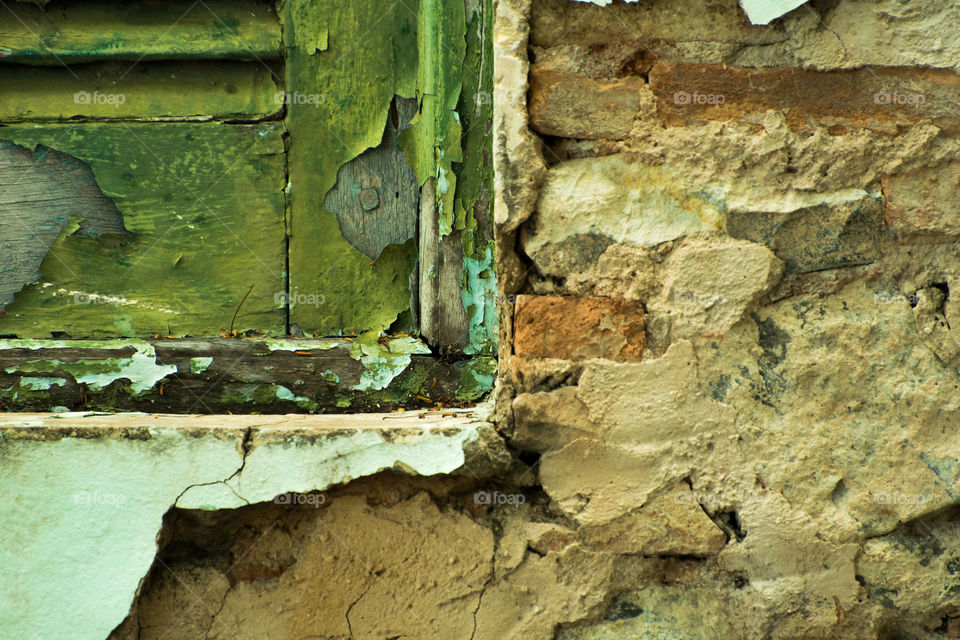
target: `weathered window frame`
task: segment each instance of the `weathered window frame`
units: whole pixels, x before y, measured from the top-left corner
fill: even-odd
[[[106,340],[0,339],[0,398],[5,410],[95,409],[185,413],[228,413],[364,412],[411,408],[462,406],[476,401],[492,387],[495,371],[496,318],[491,210],[492,168],[490,136],[492,115],[491,8],[488,0],[466,0],[462,84],[443,74],[458,68],[460,52],[439,47],[436,59],[421,62],[420,112],[435,110],[439,132],[427,126],[416,152],[433,159],[423,174],[418,233],[419,268],[415,275],[413,310],[426,344],[408,336],[385,336],[378,333],[317,339],[297,338],[235,337],[232,325],[226,337],[197,339],[162,337]],[[424,0],[420,6],[421,42],[448,38],[457,14],[449,0]],[[450,183],[457,154],[447,153],[443,118],[463,127],[462,178],[455,191],[438,189],[438,183]],[[453,99],[459,115],[445,107]],[[447,96],[429,107],[435,96]],[[290,11],[290,2],[279,11]]]

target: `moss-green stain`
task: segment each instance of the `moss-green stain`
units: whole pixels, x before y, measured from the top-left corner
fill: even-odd
[[[68,236],[53,245],[41,266],[42,280],[21,290],[0,320],[0,332],[27,338],[49,336],[52,331],[68,331],[71,337],[111,337],[119,333],[144,337],[166,335],[214,336],[227,330],[245,292],[254,285],[238,314],[234,328],[281,335],[285,332],[284,312],[274,304],[276,293],[284,291],[283,130],[276,122],[244,127],[218,124],[89,124],[3,127],[1,138],[31,148],[41,144],[78,157],[89,164],[102,191],[114,200],[129,234],[106,234],[98,238]],[[94,303],[76,304],[76,292],[126,300],[121,306]]]
[[[477,357],[461,366],[460,370],[461,376],[461,386],[456,395],[456,400],[467,401],[477,400],[493,388],[496,372],[497,364],[495,359],[491,357]]]

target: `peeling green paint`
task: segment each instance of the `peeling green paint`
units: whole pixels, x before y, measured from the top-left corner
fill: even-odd
[[[65,386],[66,382],[65,378],[55,377],[41,377],[25,376],[19,379],[20,388],[31,391],[48,390],[53,386],[61,387]]]
[[[464,259],[461,289],[461,298],[469,319],[469,342],[464,351],[468,354],[495,355],[498,332],[495,300],[496,286],[494,263],[495,249],[492,234],[492,205],[493,183],[492,151],[493,53],[492,47],[493,13],[489,2],[483,2],[484,11],[474,11],[468,16],[465,58],[462,71],[463,87],[458,108],[463,121],[463,164],[455,167],[458,177],[455,205],[455,229],[460,231]]]
[[[195,357],[190,359],[190,372],[195,375],[198,375],[202,373],[212,364],[214,359],[211,357]]]
[[[279,385],[270,385],[273,387],[276,398],[280,400],[293,402],[302,407],[307,409],[316,410],[318,406],[317,403],[306,397],[296,395],[286,387]]]
[[[5,373],[30,373],[34,372],[49,373],[64,371],[73,376],[78,383],[87,385],[94,390],[99,390],[121,379],[128,379],[131,383],[131,390],[135,395],[151,389],[155,384],[169,375],[177,373],[177,367],[173,365],[157,365],[154,346],[142,340],[115,340],[111,341],[89,341],[84,345],[93,348],[114,349],[132,347],[136,350],[130,357],[64,362],[54,359],[40,359],[15,367],[7,367]],[[0,340],[0,349],[9,348],[28,348],[33,349],[75,347],[70,341],[38,340],[24,341],[23,340]]]
[[[253,340],[264,344],[270,352],[279,351],[323,350],[327,350],[338,347],[343,343],[336,340],[287,339],[262,338],[258,337]]]
[[[393,338],[386,345],[380,343],[376,333],[370,332],[359,337],[351,346],[350,356],[360,361],[365,368],[360,380],[352,389],[359,391],[384,389],[410,365],[412,354],[430,354],[430,350],[424,343],[414,337]]]
[[[430,176],[436,179],[436,211],[439,221],[439,233],[441,238],[452,231],[454,224],[454,201],[457,177],[453,169],[453,163],[463,161],[461,142],[461,123],[456,111],[462,87],[462,65],[466,53],[464,4],[462,0],[421,0],[417,35],[420,64],[417,83],[417,92],[421,109],[409,128],[400,134],[400,143],[422,186]]]
[[[486,354],[491,356],[494,352],[497,338],[498,324],[495,300],[496,290],[492,242],[480,260],[465,256],[463,264],[464,282],[461,292],[461,298],[469,319],[470,340],[464,351],[469,354]]]

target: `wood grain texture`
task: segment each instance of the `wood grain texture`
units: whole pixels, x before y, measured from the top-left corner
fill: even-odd
[[[392,107],[381,143],[339,168],[336,186],[325,197],[325,208],[337,216],[343,237],[372,260],[377,260],[385,248],[392,244],[400,244],[415,238],[418,212],[419,189],[415,175],[397,144],[398,131],[406,129],[418,110],[416,100],[396,98]]]
[[[108,58],[136,61],[213,58],[220,59],[264,60],[279,59],[281,52],[280,22],[273,4],[248,0],[205,0],[199,3],[188,0],[168,0],[147,4],[135,2],[91,2],[84,0],[62,2],[58,0],[46,10],[29,4],[6,3],[0,10],[0,61],[58,66]]]
[[[31,67],[19,65],[0,65],[0,122],[46,122],[67,120],[78,117],[105,120],[199,120],[222,119],[258,120],[280,112],[283,99],[278,100],[278,89],[270,69],[257,62],[184,61],[131,64],[126,62],[108,62],[66,67]]]
[[[34,151],[8,143],[0,143],[0,309],[4,308],[25,285],[40,280],[40,265],[54,242],[73,217],[76,236],[96,237],[106,234],[126,234],[121,215],[112,201],[101,192],[88,165],[73,157],[41,146]]]
[[[278,122],[255,125],[193,124],[148,124],[128,125],[87,123],[74,125],[10,126],[0,129],[0,138],[31,149],[41,144],[88,162],[102,192],[113,200],[129,234],[109,234],[96,238],[71,234],[54,243],[41,265],[42,281],[22,289],[0,318],[0,333],[42,339],[63,331],[72,337],[215,336],[228,329],[245,293],[254,285],[236,316],[235,330],[253,329],[269,335],[284,335],[286,328],[282,296],[284,289],[284,187],[283,128]],[[76,203],[64,208],[67,217]]]
[[[459,351],[466,346],[468,339],[468,321],[460,294],[463,255],[459,232],[441,238],[439,232],[439,221],[436,211],[435,182],[431,177],[424,185],[419,224],[420,238],[419,285],[418,289],[420,330],[421,335],[427,343],[443,352]]]
[[[465,404],[456,400],[471,362],[447,362],[428,355],[412,355],[410,365],[383,390],[354,390],[364,372],[364,365],[350,355],[351,343],[344,340],[332,348],[284,350],[271,350],[269,346],[254,339],[213,339],[209,340],[148,340],[155,350],[157,366],[175,365],[177,370],[141,393],[133,394],[129,379],[119,379],[99,389],[77,382],[77,368],[110,370],[111,363],[135,354],[135,347],[84,347],[84,341],[73,341],[77,346],[50,348],[0,348],[0,402],[2,409],[19,411],[46,410],[58,405],[76,409],[113,409],[179,413],[279,413],[388,411],[399,407],[418,408],[442,402],[448,406]],[[195,358],[204,358],[204,368],[191,363]],[[37,380],[45,380],[44,389],[37,388]]]

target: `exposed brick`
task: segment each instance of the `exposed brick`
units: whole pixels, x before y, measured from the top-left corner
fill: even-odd
[[[943,166],[921,169],[901,174],[883,176],[882,183],[886,200],[885,219],[888,226],[902,236],[918,235],[923,236],[941,235],[948,239],[958,237],[960,231],[960,161]]]
[[[683,126],[691,122],[710,120],[733,120],[772,110],[781,110],[792,128],[801,129],[811,121],[837,129],[835,125],[852,125],[896,133],[897,126],[929,121],[950,133],[960,132],[960,118],[955,109],[960,100],[960,75],[945,69],[917,69],[868,68],[838,71],[808,71],[794,68],[758,69],[679,63],[657,63],[649,74],[650,86],[657,98],[659,116],[666,126]]]
[[[530,74],[529,110],[531,128],[542,134],[570,138],[593,139],[622,139],[627,137],[641,106],[640,90],[647,84],[641,77],[630,77],[611,82],[600,82],[583,76],[562,72],[543,65],[533,65]]]
[[[514,350],[519,355],[578,360],[597,358],[625,361],[641,360],[645,344],[644,312],[636,302],[607,298],[580,298],[553,296],[518,296],[515,309]]]

